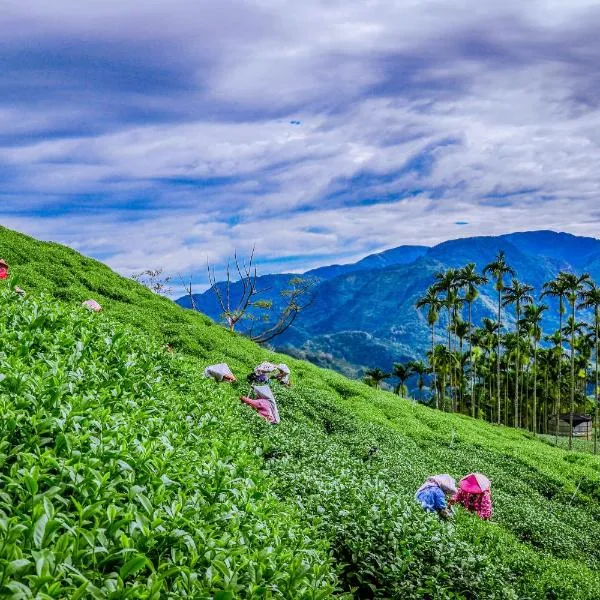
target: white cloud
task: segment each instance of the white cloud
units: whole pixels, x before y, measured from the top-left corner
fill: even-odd
[[[600,16],[595,2],[412,2],[307,1],[293,8],[288,2],[147,2],[90,2],[80,11],[72,0],[22,3],[9,0],[0,18],[17,83],[0,85],[1,222],[38,236],[67,243],[126,272],[155,267],[203,274],[206,259],[219,263],[235,249],[247,252],[254,243],[271,270],[309,268],[325,262],[353,260],[370,251],[407,243],[431,244],[454,237],[546,227],[597,236],[600,146],[600,111],[595,76],[600,49],[596,34]]]

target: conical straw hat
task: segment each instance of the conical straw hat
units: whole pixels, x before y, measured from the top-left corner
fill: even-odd
[[[459,488],[468,493],[473,493],[478,494],[490,489],[491,484],[488,478],[484,475],[480,473],[471,473],[459,481]]]

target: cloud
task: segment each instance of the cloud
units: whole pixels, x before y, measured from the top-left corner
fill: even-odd
[[[434,243],[457,236],[545,228],[597,236],[600,150],[600,90],[596,72],[600,54],[600,11],[595,2],[515,1],[483,5],[472,0],[456,5],[429,0],[417,3],[307,1],[295,7],[281,1],[208,0],[204,2],[91,1],[84,10],[72,0],[19,2],[7,0],[0,16],[4,39],[0,55],[0,221],[46,239],[64,242],[125,272],[154,267],[190,272],[202,283],[206,260],[219,264],[236,249],[247,252],[255,243],[265,271],[302,270],[328,262],[347,262],[372,251],[407,243]]]

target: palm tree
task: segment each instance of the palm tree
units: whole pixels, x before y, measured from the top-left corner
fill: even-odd
[[[591,361],[594,348],[594,336],[593,331],[588,331],[588,327],[586,323],[582,323],[582,331],[575,341],[576,362],[575,367],[576,376],[579,380],[581,385],[581,393],[585,407],[586,391],[586,387],[588,380],[588,367]]]
[[[428,371],[427,367],[423,361],[419,360],[413,360],[408,365],[410,371],[418,376],[417,385],[419,392],[419,401],[422,402],[422,391],[425,385],[424,378]]]
[[[582,296],[583,300],[579,307],[585,309],[593,308],[594,312],[594,326],[595,370],[595,395],[593,432],[594,430],[594,454],[597,454],[597,433],[598,423],[599,401],[599,362],[600,364],[599,349],[600,317],[600,288],[593,282],[588,282],[588,289],[584,291]]]
[[[548,434],[547,420],[548,422],[549,406],[550,399],[549,386],[550,372],[554,365],[554,360],[555,354],[553,348],[543,348],[538,351],[538,355],[536,363],[536,372],[539,373],[541,368],[544,381],[544,392],[543,394],[544,398],[542,422],[543,424],[542,433]]]
[[[520,363],[520,344],[518,343],[520,339],[520,327],[521,307],[525,304],[530,304],[534,301],[530,293],[534,288],[529,285],[520,283],[518,280],[513,278],[511,286],[506,288],[505,293],[504,305],[515,304],[516,320],[516,332],[517,336],[515,370],[515,395],[514,400],[515,422],[515,427],[519,427],[519,385]]]
[[[564,279],[564,271],[557,275],[555,279],[544,284],[541,297],[548,296],[558,298],[559,302],[559,330],[558,338],[555,337],[554,341],[559,343],[556,347],[558,355],[557,384],[557,398],[556,407],[558,411],[556,414],[555,443],[558,443],[558,437],[559,415],[561,408],[561,394],[562,364],[562,328],[564,309],[564,302],[567,291],[566,283]]]
[[[501,314],[502,300],[502,292],[504,289],[504,277],[508,275],[515,275],[514,270],[507,264],[504,251],[500,249],[494,261],[485,266],[483,272],[485,276],[488,272],[496,281],[495,288],[498,293],[498,317],[497,321],[498,327],[498,336],[496,361],[497,367],[497,421],[500,425],[501,400],[500,383],[500,336],[502,328]]]
[[[534,367],[533,382],[533,433],[536,434],[537,430],[537,386],[538,366],[537,361],[538,347],[542,334],[541,324],[543,313],[549,308],[545,305],[535,305],[531,304],[525,307],[525,312],[523,320],[526,327],[529,331],[532,340],[534,351],[533,363]]]
[[[486,277],[477,273],[475,263],[469,263],[459,271],[459,277],[460,284],[465,290],[465,297],[464,299],[468,306],[468,326],[469,348],[469,360],[471,367],[470,387],[471,403],[471,408],[472,416],[475,417],[474,392],[474,373],[473,364],[472,341],[472,307],[473,303],[477,298],[479,294],[477,286],[484,285],[488,281]]]
[[[433,354],[435,343],[435,326],[439,317],[439,311],[441,307],[441,301],[435,286],[430,286],[427,290],[424,296],[419,299],[416,303],[416,309],[428,307],[427,317],[427,321],[431,331],[431,353]],[[436,373],[431,363],[434,389],[438,386],[435,385]],[[436,408],[438,403],[436,398]]]
[[[399,382],[395,389],[396,394],[401,395],[401,394],[408,395],[407,387],[405,383],[412,373],[411,374],[411,370],[410,363],[406,365],[402,363],[394,363],[393,372],[392,374],[399,379]]]
[[[554,406],[555,422],[555,445],[558,445],[558,437],[559,417],[561,409],[561,384],[562,376],[563,354],[563,338],[562,329],[559,329],[549,336],[545,336],[545,340],[553,344],[553,356],[556,363],[556,377],[557,385],[555,386],[556,390],[556,401]]]
[[[581,296],[584,290],[584,285],[591,281],[590,275],[586,273],[579,276],[571,273],[564,273],[563,278],[565,285],[567,298],[571,306],[571,315],[573,327],[569,330],[570,336],[571,372],[570,407],[569,412],[569,441],[568,446],[570,451],[572,448],[572,436],[575,387],[575,335],[576,305],[577,301]]]
[[[493,379],[492,374],[494,370],[493,365],[494,361],[493,350],[498,346],[498,324],[489,318],[485,317],[482,321],[482,326],[479,333],[482,345],[486,351],[487,358],[489,362],[488,375],[489,373],[488,386],[488,391],[489,401],[491,402],[493,398],[492,389]]]
[[[434,276],[436,280],[432,287],[439,293],[440,292],[447,294],[442,301],[442,305],[447,311],[447,320],[448,350],[452,351],[451,341],[452,314],[456,311],[457,304],[460,300],[458,295],[459,275],[459,271],[454,268],[450,268],[445,271],[436,272]]]
[[[463,355],[463,350],[464,340],[469,334],[469,327],[467,323],[459,318],[454,318],[452,329],[454,333],[459,340],[459,356],[462,357]],[[457,386],[459,390],[458,395],[458,402],[462,405],[463,398],[462,389],[462,385],[459,386],[457,380]],[[461,368],[458,378],[461,380],[464,378],[464,370]],[[456,405],[453,409],[456,410]]]
[[[378,368],[366,370],[364,379],[365,383],[372,386],[376,389],[379,389],[382,381],[391,377],[391,373],[387,373]]]
[[[448,374],[454,367],[457,360],[454,354],[447,349],[444,345],[438,344],[434,349],[432,353],[430,353],[430,362],[435,368],[441,379],[440,386],[440,394],[443,400],[443,404],[442,409],[445,409],[445,399],[446,377]]]

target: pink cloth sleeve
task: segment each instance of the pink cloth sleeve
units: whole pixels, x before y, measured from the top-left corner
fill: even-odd
[[[464,497],[464,493],[460,488],[457,493],[452,496],[449,500],[449,504],[463,503],[462,502],[462,501]]]
[[[486,520],[492,517],[493,511],[492,503],[491,499],[491,495],[489,491],[485,491],[482,498],[480,508],[477,513],[481,518]]]
[[[264,399],[253,399],[246,396],[241,396],[240,400],[253,408],[257,411],[259,415],[272,424],[275,420],[274,415],[273,415],[270,403]]]

